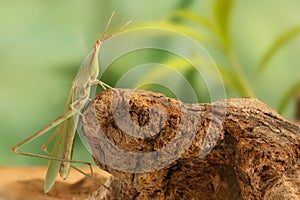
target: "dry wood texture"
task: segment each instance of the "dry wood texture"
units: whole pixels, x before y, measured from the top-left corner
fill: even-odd
[[[107,171],[113,175],[106,184],[110,187],[110,191],[102,188],[90,196],[90,199],[217,199],[223,200],[242,199],[300,199],[300,127],[284,119],[266,105],[258,100],[249,98],[234,99],[208,104],[185,104],[177,100],[166,97],[162,94],[144,91],[121,89],[111,89],[98,94],[85,110],[83,117],[83,130],[91,146],[94,159],[99,167]]]

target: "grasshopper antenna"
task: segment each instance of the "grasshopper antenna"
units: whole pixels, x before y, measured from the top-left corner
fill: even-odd
[[[114,35],[118,33],[132,22],[132,20],[130,20],[118,29],[115,31],[110,35],[104,39],[104,37],[107,31],[109,25],[111,21],[113,16],[114,16],[115,12],[114,10],[108,21],[102,35],[101,36],[100,41],[102,42],[109,39],[110,38]]]
[[[110,38],[114,35],[118,33],[133,21],[131,20],[126,23],[121,27],[110,35],[106,38],[105,39],[104,41],[109,39]]]
[[[103,32],[100,38],[100,41],[103,41],[104,38],[108,28],[115,13],[115,11],[113,11],[110,17],[107,22]]]

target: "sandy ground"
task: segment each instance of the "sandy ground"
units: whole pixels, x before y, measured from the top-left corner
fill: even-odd
[[[64,181],[58,177],[57,181],[52,189],[46,194],[45,194],[43,190],[44,184],[44,179],[46,172],[46,167],[20,167],[0,166],[0,200],[61,200],[66,199],[75,200],[79,200],[87,198],[89,194],[96,190],[100,186],[75,170],[71,170],[71,172],[68,179]],[[108,178],[109,174],[103,171],[94,168],[94,175],[100,182],[104,182]],[[82,170],[88,173],[89,169],[86,168]]]

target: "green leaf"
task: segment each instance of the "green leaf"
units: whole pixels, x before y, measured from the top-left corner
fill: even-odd
[[[183,25],[177,24],[172,23],[167,21],[160,21],[162,22],[148,23],[144,23],[140,24],[137,26],[131,28],[145,28],[150,27],[161,28],[165,28],[170,29],[174,31],[178,31],[179,32],[187,35],[191,37],[196,40],[201,41],[207,41],[208,39],[208,37],[196,30]]]
[[[295,98],[296,94],[300,91],[300,79],[299,81],[292,85],[290,88],[283,97],[279,104],[278,109],[278,111],[281,115],[282,113],[287,106],[289,101],[290,101]]]
[[[240,75],[239,75],[234,71],[225,67],[219,63],[216,63],[217,66],[220,73],[222,77],[222,79],[225,85],[228,90],[234,90],[238,95],[246,97],[251,96],[249,91],[246,86],[245,88],[244,80],[242,80]],[[254,96],[253,94],[252,96]]]
[[[239,62],[236,54],[232,46],[231,38],[229,34],[229,26],[232,9],[235,2],[234,0],[215,0],[213,5],[214,13],[215,18],[218,30],[218,34],[221,40],[224,49],[223,49],[225,54],[228,58],[231,63],[234,73],[237,77],[235,78],[238,84],[237,83],[236,87],[242,96],[253,97],[255,96],[254,92],[252,91],[251,86],[248,82],[247,78],[244,74],[242,67]]]
[[[275,41],[271,46],[266,52],[263,56],[259,63],[257,70],[257,73],[262,72],[266,67],[266,66],[268,63],[279,50],[287,43],[300,34],[300,26],[299,26],[291,29],[283,34],[278,38]]]
[[[214,6],[214,13],[219,30],[221,38],[227,43],[229,38],[228,35],[229,23],[231,11],[234,3],[234,0],[215,0],[214,3],[213,8]]]
[[[225,85],[228,88],[232,88],[237,91],[241,95],[245,93],[245,91],[243,87],[242,88],[240,82],[235,73],[231,70],[224,68],[226,67],[221,67],[220,64],[217,64],[219,70]]]
[[[177,7],[177,9],[189,8],[194,2],[196,0],[181,0],[176,7]]]
[[[177,71],[182,72],[189,69],[194,67],[188,62],[182,58],[178,57],[175,58],[169,59],[168,60],[163,62],[162,64],[166,66],[170,67]],[[145,75],[141,78],[142,81],[149,80],[156,81],[154,80],[164,79],[167,75],[168,77],[168,73],[166,73],[164,68],[158,68],[154,70],[153,70],[149,73]]]
[[[216,33],[217,32],[215,26],[205,17],[197,13],[193,12],[189,10],[177,10],[172,16],[172,18],[178,18],[189,21],[193,22],[204,27],[205,27],[211,31]]]

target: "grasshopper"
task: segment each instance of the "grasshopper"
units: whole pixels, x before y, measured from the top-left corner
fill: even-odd
[[[90,90],[91,92],[91,86],[99,84],[105,89],[110,86],[97,79],[99,74],[98,59],[99,50],[102,43],[113,35],[113,34],[104,39],[107,29],[115,12],[113,12],[109,19],[101,36],[95,43],[93,49],[83,63],[78,73],[73,82],[68,98],[65,110],[63,114],[48,124],[40,130],[26,139],[11,148],[13,153],[23,155],[49,159],[49,163],[44,186],[44,192],[46,193],[53,187],[56,178],[59,172],[62,179],[67,179],[70,172],[70,166],[91,178],[94,179],[71,164],[72,163],[81,163],[89,165],[92,174],[91,163],[72,160],[73,146],[77,128],[79,124],[81,112],[89,100]],[[54,131],[42,146],[42,150],[49,155],[48,156],[18,151],[20,147],[52,129],[52,128],[57,127]],[[56,137],[52,152],[47,151],[48,144]],[[130,21],[120,28],[120,30],[130,23]]]

